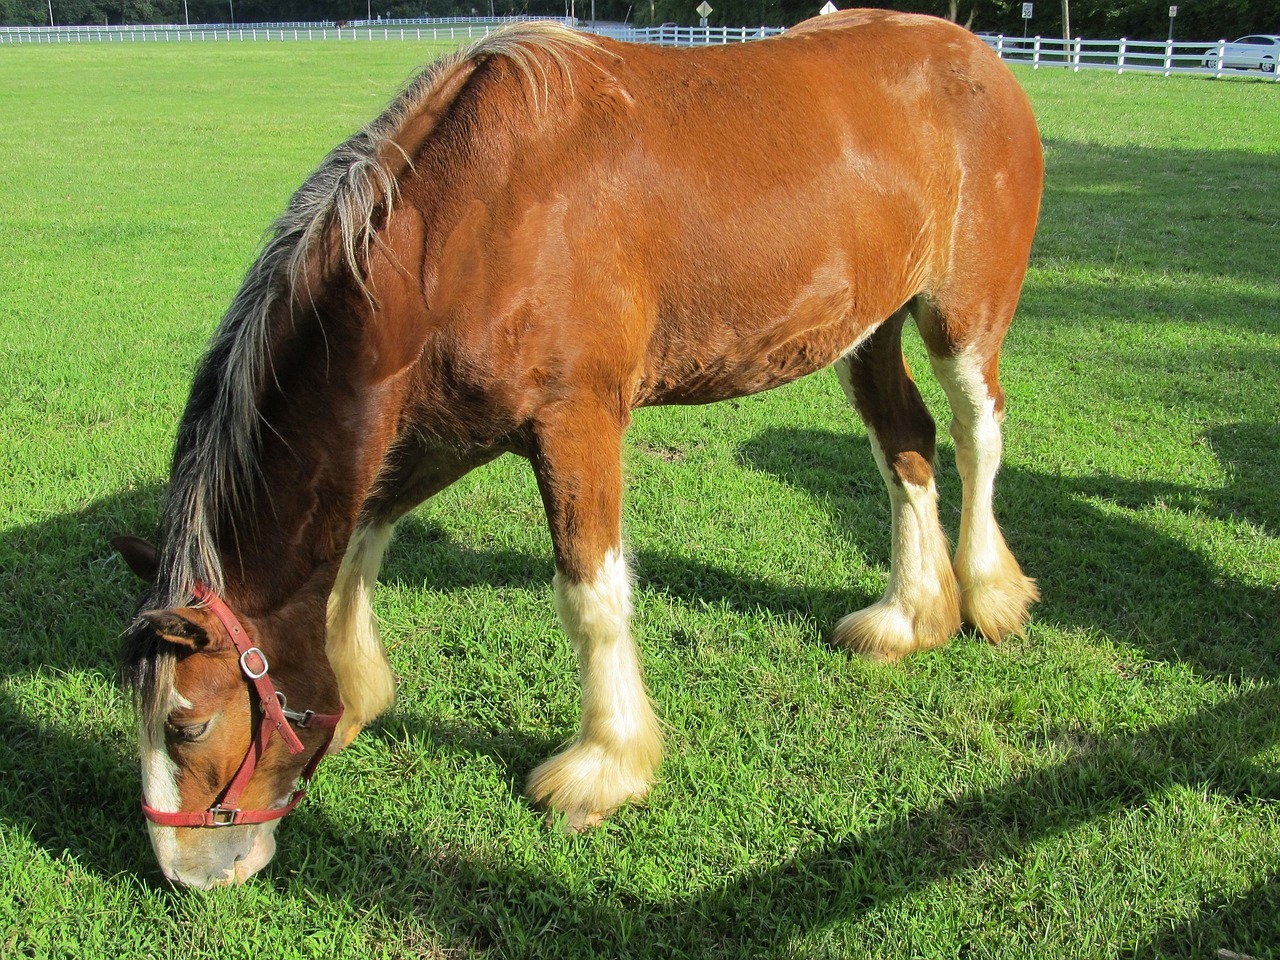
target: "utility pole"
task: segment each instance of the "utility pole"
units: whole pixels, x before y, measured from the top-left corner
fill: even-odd
[[[1070,40],[1072,34],[1070,24],[1069,0],[1062,0],[1063,40]]]

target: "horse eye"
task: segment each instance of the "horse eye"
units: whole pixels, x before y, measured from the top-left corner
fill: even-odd
[[[211,720],[198,723],[182,724],[167,720],[164,725],[167,733],[177,740],[184,742],[195,742],[202,738],[208,730]]]

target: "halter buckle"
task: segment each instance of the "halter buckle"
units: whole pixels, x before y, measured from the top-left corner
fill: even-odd
[[[216,806],[209,809],[208,814],[209,816],[208,825],[212,827],[218,827],[234,825],[236,820],[236,815],[240,812],[238,808],[227,808]]]
[[[252,680],[260,679],[268,673],[269,663],[263,652],[255,645],[242,652],[239,659],[240,666],[246,677]],[[257,658],[262,666],[256,671],[249,666],[248,659],[251,655]]]

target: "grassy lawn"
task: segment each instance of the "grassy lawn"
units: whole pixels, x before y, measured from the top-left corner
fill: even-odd
[[[730,405],[640,411],[629,434],[627,528],[638,578],[637,629],[669,751],[650,801],[580,838],[548,831],[517,792],[528,770],[577,729],[576,665],[551,611],[551,546],[528,465],[509,458],[475,473],[406,520],[386,562],[377,607],[401,684],[396,709],[320,772],[313,795],[281,828],[278,858],[246,887],[196,895],[164,886],[143,831],[131,709],[114,685],[116,644],[139,587],[105,543],[113,532],[155,530],[173,433],[195,361],[254,255],[262,230],[328,148],[374,114],[430,47],[412,43],[7,48],[0,57],[0,780],[0,957],[553,957],[1212,957],[1220,947],[1260,958],[1280,955],[1280,103],[1274,83],[1021,70],[1047,145],[1047,195],[1033,266],[1002,365],[1010,409],[997,503],[1011,546],[1044,594],[1028,636],[993,649],[971,635],[896,666],[869,666],[825,645],[825,630],[885,588],[889,508],[863,431],[830,374]],[[939,480],[951,535],[958,524],[959,486],[947,441]],[[940,422],[947,420],[940,392],[925,373],[921,385]],[[913,338],[913,369],[928,370]]]

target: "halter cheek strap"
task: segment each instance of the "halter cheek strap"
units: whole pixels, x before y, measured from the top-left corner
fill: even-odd
[[[276,689],[269,676],[269,663],[263,651],[251,643],[245,630],[229,607],[203,583],[197,583],[193,592],[195,598],[217,617],[238,653],[241,671],[258,697],[262,714],[245,758],[223,794],[207,811],[161,811],[149,805],[143,796],[141,807],[145,817],[156,824],[177,827],[211,827],[262,823],[281,818],[291,812],[306,794],[306,787],[329,746],[342,713],[320,714],[310,710],[299,712],[288,709],[286,697]],[[301,728],[315,728],[328,730],[324,740],[306,764],[288,801],[280,807],[257,810],[241,810],[238,805],[273,735],[279,734],[292,755],[306,750],[291,727],[291,722]]]

